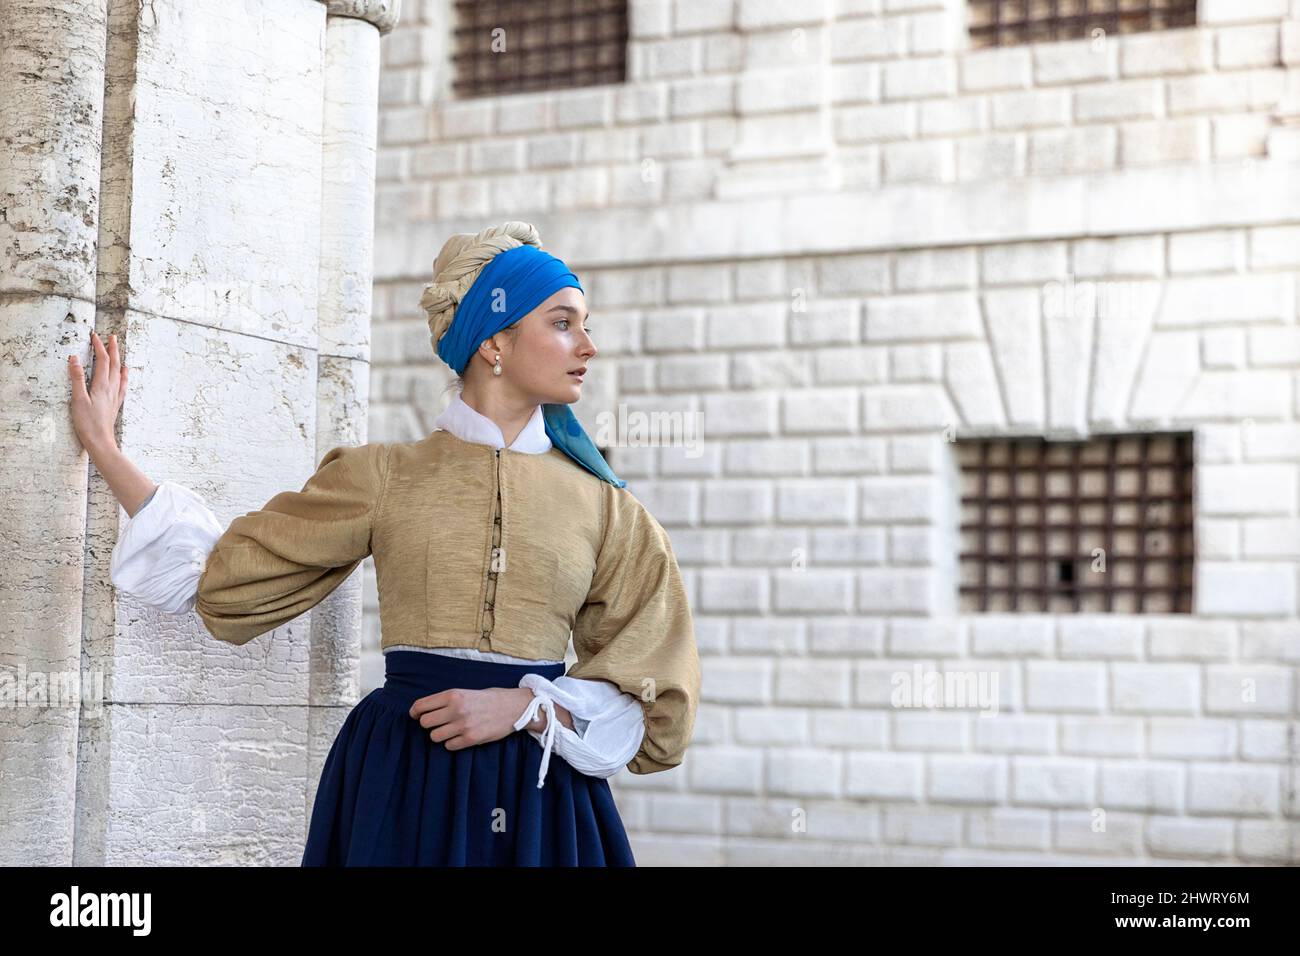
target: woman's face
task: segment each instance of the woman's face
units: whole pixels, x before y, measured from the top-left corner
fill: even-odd
[[[513,336],[505,334],[494,336],[501,348],[502,380],[509,378],[509,384],[531,403],[573,403],[581,398],[582,378],[572,373],[576,370],[585,370],[598,351],[586,329],[587,310],[583,293],[575,287],[566,287],[557,291],[519,321],[518,330]],[[494,359],[496,353],[489,347],[488,358]]]

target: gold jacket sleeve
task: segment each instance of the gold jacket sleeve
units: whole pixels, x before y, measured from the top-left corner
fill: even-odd
[[[590,591],[574,622],[573,639],[577,662],[567,676],[611,681],[642,702],[646,727],[641,748],[627,765],[632,773],[647,774],[678,767],[691,740],[700,691],[701,671],[691,612],[669,537],[660,524],[629,491],[606,484],[604,528]]]
[[[371,552],[371,533],[387,482],[389,445],[370,444],[361,446],[339,446],[329,451],[301,491],[277,493],[262,509],[236,517],[210,553],[199,581],[195,609],[211,634],[218,639],[240,645],[308,611],[340,585]]]

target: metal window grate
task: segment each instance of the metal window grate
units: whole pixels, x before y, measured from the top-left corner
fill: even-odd
[[[957,441],[956,446],[961,472],[961,512],[960,592],[962,612],[1192,613],[1194,564],[1193,453],[1191,432],[1170,434],[1105,436],[1084,442],[1048,442],[1040,438]]]
[[[557,0],[543,4],[508,0],[456,0],[456,16],[453,89],[460,97],[616,83],[625,81],[628,21],[626,0]]]
[[[1195,25],[1197,21],[1197,0],[969,0],[968,25],[972,48],[978,48],[1091,37],[1094,30],[1101,29],[1108,35],[1171,29]]]

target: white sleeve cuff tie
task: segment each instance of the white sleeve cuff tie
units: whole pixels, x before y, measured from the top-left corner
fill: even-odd
[[[576,770],[588,776],[611,777],[630,762],[640,748],[645,732],[644,711],[636,697],[622,691],[612,682],[563,676],[551,681],[537,674],[526,674],[518,685],[533,690],[534,697],[513,727],[523,729],[543,708],[549,717],[544,731],[527,731],[544,747],[537,786],[542,788],[552,752],[559,755]],[[557,702],[573,715],[576,727],[586,725],[580,735],[556,719],[555,706]]]

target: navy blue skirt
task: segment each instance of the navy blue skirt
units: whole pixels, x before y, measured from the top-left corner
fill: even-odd
[[[452,751],[436,740],[408,712],[415,700],[451,688],[517,687],[523,675],[534,672],[552,680],[564,675],[565,665],[506,664],[398,649],[385,654],[385,684],[362,699],[348,714],[328,754],[317,791],[302,866],[636,866],[630,845],[607,779],[583,775],[552,750],[543,788],[536,787],[543,747],[525,730],[517,730],[498,740]]]

